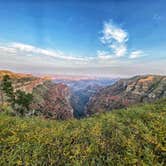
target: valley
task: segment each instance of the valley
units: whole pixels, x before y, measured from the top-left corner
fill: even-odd
[[[117,81],[117,79],[109,78],[94,78],[74,79],[73,77],[73,80],[67,78],[65,79],[58,79],[60,78],[53,80],[53,82],[57,83],[61,83],[66,85],[69,87],[70,93],[70,102],[72,107],[74,111],[74,116],[77,118],[85,117],[86,115],[87,104],[88,104],[90,98],[95,94],[101,89],[109,85],[111,85]]]
[[[59,77],[51,76],[53,77],[43,76],[38,77],[27,74],[21,74],[15,73],[8,71],[1,71],[0,74],[1,81],[5,74],[10,76],[12,80],[14,91],[20,90],[24,91],[33,95],[33,101],[30,106],[30,110],[29,115],[33,115],[41,116],[45,118],[63,120],[74,118],[78,118],[78,119],[100,113],[110,111],[114,109],[125,108],[134,104],[149,102],[153,102],[161,98],[166,98],[166,77],[158,75],[152,75],[136,76],[131,78],[125,79],[105,78],[77,77],[65,76]],[[6,96],[1,91],[0,100],[2,106],[6,101]]]

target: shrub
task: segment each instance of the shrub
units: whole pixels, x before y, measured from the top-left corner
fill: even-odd
[[[0,113],[0,165],[52,165],[65,166],[63,165],[73,166],[100,165],[98,166],[116,165],[114,166],[127,165],[165,165],[166,161],[166,99],[152,104],[144,104],[126,109],[116,110],[80,120],[58,121],[45,120],[34,117],[28,118],[11,117]]]
[[[25,113],[29,111],[29,107],[32,102],[33,98],[33,95],[29,93],[23,92],[25,91],[17,90],[15,93],[13,86],[12,87],[12,82],[11,78],[7,75],[4,75],[3,78],[1,87],[3,92],[4,92],[7,97],[7,100],[10,105],[11,103],[11,106],[15,112],[21,115],[21,116],[25,115]]]
[[[18,90],[17,92],[16,90],[16,94],[15,92],[16,96],[15,103],[17,106],[16,110],[21,114],[19,115],[23,115],[21,116],[25,115],[25,113],[29,111],[29,108],[31,103],[33,99],[33,98],[32,94],[28,93],[26,93],[23,91]]]

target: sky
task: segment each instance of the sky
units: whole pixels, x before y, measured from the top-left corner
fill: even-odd
[[[44,0],[0,0],[0,69],[12,70],[18,72],[23,72],[39,74],[52,74],[75,75],[87,75],[121,77],[145,74],[166,74],[166,9],[166,0],[92,0],[88,2],[87,0]]]

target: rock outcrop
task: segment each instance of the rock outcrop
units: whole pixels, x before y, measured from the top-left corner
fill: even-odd
[[[70,94],[69,89],[66,85],[62,84],[52,84],[48,89],[44,97],[44,101],[43,106],[41,109],[43,115],[47,118],[63,120],[69,119],[73,117],[73,109],[70,104]]]
[[[130,79],[124,79],[120,80],[111,86],[102,89],[92,97],[91,97],[87,107],[86,113],[89,115],[102,112],[109,111],[113,109],[123,108],[128,106],[134,104],[142,102],[152,102],[158,99],[166,97],[166,76],[146,75],[148,76],[136,76]]]
[[[28,93],[32,93],[33,95],[33,102],[31,105],[31,111],[35,112],[35,114],[41,114],[39,115],[46,117],[44,118],[59,119],[63,120],[65,119],[69,119],[73,117],[73,110],[70,104],[70,94],[68,86],[63,84],[56,84],[52,82],[46,78],[36,77],[29,74],[19,74],[8,71],[0,71],[0,83],[4,75],[9,75],[12,80],[12,84],[14,88],[14,91],[19,90],[24,91]],[[5,99],[4,96],[5,96],[1,90],[0,93],[0,104],[3,104]]]

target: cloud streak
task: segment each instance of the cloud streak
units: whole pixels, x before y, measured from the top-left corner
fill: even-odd
[[[143,56],[144,55],[143,51],[139,50],[135,51],[132,51],[130,55],[129,56],[130,59],[135,59]]]
[[[103,51],[99,50],[97,52],[97,56],[99,60],[105,60],[112,59],[112,55],[109,55],[111,54],[107,51]]]
[[[130,53],[129,54],[128,52],[127,43],[128,39],[129,39],[127,31],[116,25],[111,21],[105,21],[103,25],[102,35],[100,38],[100,40],[104,46],[108,49],[104,50],[98,50],[96,56],[84,56],[82,57],[64,53],[63,51],[59,50],[44,49],[35,46],[22,43],[15,42],[6,44],[0,44],[0,50],[3,54],[4,55],[19,56],[28,57],[32,59],[36,59],[33,57],[39,57],[37,56],[44,57],[50,62],[52,58],[55,63],[60,63],[64,65],[68,66],[68,64],[73,65],[92,65],[96,66],[97,64],[101,66],[101,64],[100,60],[104,66],[104,61],[106,65],[112,64],[112,62],[119,58],[123,57],[128,53],[128,56],[131,59],[138,58],[144,53],[140,50],[137,50]],[[107,62],[109,61],[110,63]]]
[[[164,69],[160,69],[164,62],[162,61],[155,65],[158,66],[152,70],[150,62],[145,64],[147,66],[141,65],[141,57],[145,55],[144,51],[137,49],[133,50],[132,48],[128,49],[129,33],[122,28],[116,25],[112,21],[108,21],[103,24],[102,36],[100,37],[100,41],[104,47],[102,46],[103,49],[98,49],[96,55],[90,56],[82,56],[84,57],[69,54],[62,52],[64,51],[58,50],[46,49],[22,43],[15,42],[3,44],[0,44],[0,68],[19,70],[20,72],[23,70],[25,71],[47,73],[58,73],[61,69],[61,74],[72,73],[79,73],[92,74],[96,75],[96,73],[102,75],[112,74],[119,75],[133,75],[138,73],[149,72],[150,70],[154,73],[159,71],[159,73],[164,73],[165,71]],[[134,64],[135,60],[133,59],[137,59],[137,64]]]
[[[77,57],[69,55],[65,55],[62,51],[56,50],[57,51],[53,50],[53,51],[51,50],[39,48],[34,46],[21,43],[13,43],[9,44],[9,46],[5,48],[5,51],[11,51],[12,49],[13,53],[19,54],[30,55],[40,55],[47,56],[59,59],[68,60],[81,61],[85,61],[88,60],[82,57]]]

